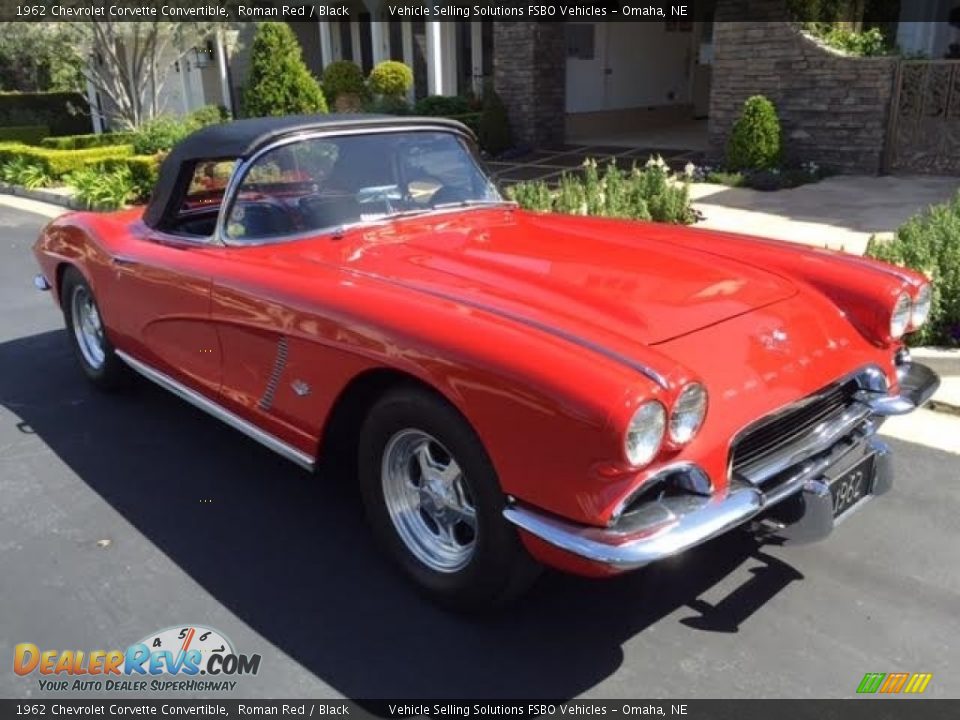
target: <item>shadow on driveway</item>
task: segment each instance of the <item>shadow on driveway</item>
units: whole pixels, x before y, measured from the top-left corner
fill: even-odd
[[[750,536],[735,533],[675,560],[611,581],[589,581],[548,572],[517,606],[497,616],[465,618],[441,611],[421,598],[381,557],[371,541],[348,478],[311,476],[200,412],[142,381],[122,395],[102,395],[90,389],[75,366],[62,330],[0,344],[0,403],[21,419],[19,431],[37,434],[79,477],[206,590],[261,635],[345,696],[365,698],[569,698],[586,691],[615,672],[623,662],[622,644],[674,611],[685,608],[683,623],[704,632],[731,632],[790,582],[803,578],[795,569],[764,553]],[[764,562],[746,583],[713,605],[698,597],[748,560]]]

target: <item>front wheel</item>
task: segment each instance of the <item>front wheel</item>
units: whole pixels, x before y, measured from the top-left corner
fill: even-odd
[[[359,477],[368,519],[378,539],[409,578],[440,603],[462,609],[481,609],[503,605],[522,593],[536,578],[538,567],[525,551],[514,529],[502,517],[505,500],[491,463],[474,431],[453,407],[438,397],[418,389],[406,388],[390,392],[373,407],[362,430],[359,446]]]
[[[128,368],[117,355],[107,336],[101,314],[91,288],[79,271],[69,267],[65,272],[62,283],[61,304],[70,342],[81,369],[91,382],[101,389],[112,390],[122,386],[128,378]]]

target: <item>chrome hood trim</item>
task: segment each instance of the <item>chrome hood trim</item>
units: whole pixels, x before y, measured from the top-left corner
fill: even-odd
[[[584,338],[525,316],[451,294],[409,282],[398,280],[355,268],[339,268],[345,272],[428,295],[457,304],[463,305],[519,323],[561,339],[614,361],[640,373],[663,389],[669,389],[669,382],[665,376],[650,366]]]

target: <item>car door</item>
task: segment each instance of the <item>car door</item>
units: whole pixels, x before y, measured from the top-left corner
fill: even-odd
[[[166,375],[211,397],[219,391],[221,372],[221,355],[217,335],[210,319],[211,284],[217,261],[216,253],[206,240],[190,240],[156,231],[146,231],[141,237],[135,237],[114,253],[110,260],[110,306],[116,308],[110,329],[122,339],[120,346],[137,360]]]
[[[291,237],[308,238],[314,229],[359,219],[359,203],[348,201],[341,190],[331,197],[321,190],[327,185],[331,162],[343,160],[338,142],[317,138],[302,142],[283,144],[252,161],[225,213],[223,261],[212,287],[211,318],[217,329],[223,360],[220,401],[223,407],[285,445],[271,447],[302,464],[309,464],[316,450],[321,422],[335,389],[342,386],[339,378],[350,375],[336,363],[336,354],[329,350],[330,337],[336,334],[335,325],[326,319],[321,307],[304,307],[291,287],[300,280],[285,261],[277,261],[273,247],[284,247]],[[346,186],[366,170],[361,158],[350,157],[339,182]],[[312,271],[311,280],[321,287],[331,272],[322,261]],[[320,244],[312,250],[319,257],[324,252],[339,253],[337,244]],[[382,165],[382,155],[375,160]]]

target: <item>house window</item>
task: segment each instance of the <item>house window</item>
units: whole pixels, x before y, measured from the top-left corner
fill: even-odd
[[[566,25],[567,57],[584,60],[594,60],[595,50],[594,36],[595,30],[595,25],[587,23],[572,23]]]

